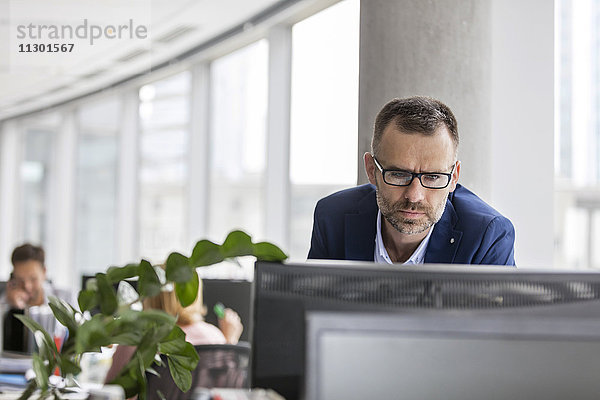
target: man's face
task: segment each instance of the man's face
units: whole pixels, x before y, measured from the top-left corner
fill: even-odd
[[[43,284],[46,278],[45,268],[39,261],[33,260],[28,260],[15,263],[13,270],[13,280],[17,286],[27,294],[28,300],[27,302],[29,306],[36,305],[40,305],[43,301],[44,292],[43,291]]]
[[[375,165],[371,156],[368,153],[365,157],[365,164],[370,182],[377,187],[377,200],[379,208],[386,221],[400,233],[411,235],[425,232],[440,219],[444,211],[448,194],[455,189],[460,170],[460,162],[457,162],[449,185],[443,189],[429,189],[422,186],[418,178],[414,178],[409,186],[392,186],[385,183],[381,173]],[[427,172],[437,172],[450,173],[454,164],[454,145],[446,127],[442,126],[432,135],[427,136],[419,133],[408,134],[400,132],[392,122],[384,131],[376,158],[384,169],[397,169],[416,173]]]

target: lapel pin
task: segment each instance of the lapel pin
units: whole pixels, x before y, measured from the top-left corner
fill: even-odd
[[[455,241],[455,239],[453,238],[450,239],[450,244],[453,244]]]

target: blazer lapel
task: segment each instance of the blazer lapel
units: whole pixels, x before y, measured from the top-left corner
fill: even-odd
[[[463,234],[463,231],[453,230],[458,218],[451,202],[447,199],[446,207],[441,219],[435,225],[426,251],[424,263],[453,263]]]
[[[375,194],[375,189],[372,194],[360,201],[356,213],[350,213],[345,215],[345,257],[347,260],[374,261],[377,212],[378,211]]]

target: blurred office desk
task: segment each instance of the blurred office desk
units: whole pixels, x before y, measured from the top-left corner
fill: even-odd
[[[108,397],[90,397],[89,393],[82,392],[80,393],[69,393],[65,394],[61,393],[61,399],[68,400],[85,400],[94,399],[111,400],[114,398]],[[4,392],[0,392],[0,400],[14,400],[18,399],[21,395],[22,391],[6,391]],[[39,392],[34,392],[30,397],[31,400],[38,399],[40,395]],[[49,395],[43,399],[47,400],[54,400],[55,396]],[[124,396],[119,398],[115,398],[115,400],[123,400]]]
[[[32,360],[31,356],[18,353],[6,352],[0,353],[0,400],[7,400],[18,399],[21,395],[27,383],[25,377],[26,372],[32,368]],[[117,385],[98,385],[96,386],[83,387],[85,389],[74,389],[72,393],[60,393],[63,399],[69,399],[73,400],[77,399],[94,400],[125,400],[125,394],[122,388]],[[39,393],[35,393],[29,398],[36,399],[39,397]],[[52,395],[47,399],[55,399]]]
[[[117,385],[106,385],[103,387],[98,389],[80,390],[70,393],[61,393],[61,398],[67,400],[125,400],[125,395],[123,389]],[[0,400],[13,400],[18,399],[21,395],[22,389],[18,390],[10,390],[0,391]],[[34,392],[30,397],[30,399],[39,399],[39,392]],[[54,396],[48,396],[47,400],[55,400]]]
[[[26,356],[18,353],[2,352],[0,355],[0,399],[17,399],[21,393],[26,384],[25,374],[27,370],[32,369],[32,360],[30,356]]]
[[[192,400],[211,400],[215,399],[224,400],[285,400],[284,398],[275,392],[269,389],[242,389],[220,388],[205,389],[203,388],[197,388],[189,399]]]

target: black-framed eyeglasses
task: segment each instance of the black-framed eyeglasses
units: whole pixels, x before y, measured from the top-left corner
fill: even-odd
[[[445,188],[449,185],[456,163],[452,167],[450,173],[434,172],[415,173],[413,172],[402,170],[384,169],[375,157],[373,157],[375,164],[382,174],[384,182],[389,185],[396,186],[409,186],[415,178],[418,178],[423,187],[431,189],[441,189]]]

